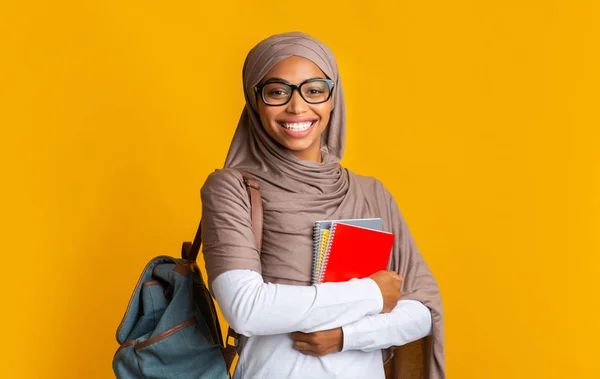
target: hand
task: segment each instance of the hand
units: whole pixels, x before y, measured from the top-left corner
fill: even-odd
[[[291,337],[294,341],[293,348],[306,355],[317,356],[323,356],[332,353],[341,351],[343,346],[343,332],[341,327],[333,329],[309,333],[297,332],[291,333]]]
[[[389,313],[394,309],[402,295],[401,291],[402,279],[395,271],[384,271],[382,270],[368,277],[376,282],[380,289],[383,299],[383,306],[382,313]]]

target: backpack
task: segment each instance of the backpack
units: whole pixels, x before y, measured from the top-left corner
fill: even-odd
[[[117,330],[116,337],[120,346],[115,353],[112,364],[115,375],[119,379],[230,379],[229,370],[236,354],[236,342],[238,336],[230,327],[226,340],[223,340],[214,302],[196,262],[201,243],[201,221],[193,242],[183,242],[181,259],[168,256],[159,256],[152,259],[145,267],[135,288],[123,318]],[[251,201],[252,227],[260,254],[262,242],[262,200],[260,195],[258,181],[251,179],[245,172],[240,171]]]

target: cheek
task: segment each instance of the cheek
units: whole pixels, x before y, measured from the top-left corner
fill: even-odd
[[[268,107],[263,105],[259,105],[258,109],[258,113],[263,127],[271,125],[270,124],[274,116],[272,113],[273,113],[271,109],[273,107]]]
[[[317,113],[321,119],[323,123],[326,126],[329,122],[331,114],[331,107],[328,103],[328,105],[315,109],[315,113]]]

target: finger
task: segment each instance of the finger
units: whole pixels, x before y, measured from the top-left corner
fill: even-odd
[[[291,338],[295,341],[303,341],[307,342],[310,341],[312,333],[294,332],[290,334]]]
[[[301,341],[296,341],[295,343],[294,341],[293,347],[294,349],[299,350],[303,352],[309,351],[316,352],[317,348],[309,343]]]
[[[300,352],[305,355],[313,356],[317,357],[322,356],[327,354],[326,352],[321,350],[313,345],[308,344],[303,342],[297,342],[294,344],[294,348]]]
[[[293,343],[293,347],[296,349],[301,350],[313,350],[313,346],[310,344],[306,342],[300,341],[296,341]]]
[[[311,356],[318,357],[322,356],[323,355],[313,351],[300,351],[302,354]]]
[[[320,357],[327,355],[336,351],[329,349],[327,350],[299,350],[302,354],[311,356]]]

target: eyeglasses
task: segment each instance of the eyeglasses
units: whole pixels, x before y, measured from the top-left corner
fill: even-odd
[[[334,86],[334,81],[329,79],[324,79],[317,78],[307,80],[297,85],[290,84],[282,81],[268,81],[255,87],[255,92],[259,94],[265,105],[272,106],[279,106],[287,104],[291,99],[294,89],[298,91],[303,100],[310,104],[319,104],[328,101],[331,97]]]

